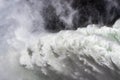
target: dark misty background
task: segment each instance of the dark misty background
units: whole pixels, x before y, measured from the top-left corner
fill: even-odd
[[[61,6],[65,6],[66,4],[64,3],[68,3],[72,9],[76,11],[77,12],[73,15],[72,20],[72,25],[70,24],[71,25],[66,24],[63,20],[60,19],[61,15],[62,14],[57,15],[56,13],[57,7],[54,7],[54,4],[52,4],[52,1],[55,1],[53,0],[44,0],[45,6],[42,13],[43,13],[44,19],[46,23],[45,22],[45,26],[48,31],[52,31],[54,32],[67,29],[77,29],[79,27],[85,27],[90,24],[97,24],[101,26],[105,26],[104,25],[111,27],[120,16],[120,0],[59,0],[61,5]],[[62,8],[64,9],[64,17],[68,16],[72,11],[70,13],[70,10],[66,7]],[[71,27],[66,27],[66,26],[70,26]]]

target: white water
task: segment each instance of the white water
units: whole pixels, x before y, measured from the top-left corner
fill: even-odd
[[[120,59],[120,24],[120,20],[117,21],[113,26],[113,28],[108,28],[110,27],[103,26],[100,28],[98,28],[98,25],[90,25],[86,27],[88,28],[79,28],[76,30],[67,30],[61,31],[57,33],[49,33],[45,31],[42,17],[38,12],[33,9],[27,4],[23,1],[24,2],[17,0],[13,0],[13,3],[11,0],[7,1],[0,0],[0,10],[1,14],[0,19],[0,80],[119,80]],[[68,21],[67,23],[65,18],[61,17],[68,25],[72,25],[71,18],[72,20],[72,13],[69,19],[67,17]],[[38,23],[39,26],[33,25],[33,21],[34,22]],[[40,6],[42,5],[40,1],[39,2]],[[31,7],[33,8],[37,8],[35,7]],[[58,14],[60,13],[62,12],[58,12]],[[69,10],[72,11],[72,9]],[[36,6],[38,7],[39,5]]]
[[[105,79],[114,80],[114,76],[113,79],[109,76],[107,71],[104,71],[104,67],[102,70],[102,66],[106,65],[111,71],[115,71],[118,72],[115,67],[114,69],[113,62],[116,67],[120,68],[120,44],[120,34],[119,27],[115,28],[116,27],[110,28],[106,27],[98,28],[94,25],[91,25],[86,28],[82,28],[75,31],[62,31],[56,34],[47,34],[41,37],[41,36],[36,38],[35,36],[31,38],[28,38],[31,40],[24,40],[24,38],[16,38],[16,41],[11,44],[16,43],[18,44],[13,46],[15,46],[17,50],[16,51],[13,49],[9,50],[9,54],[6,54],[6,56],[1,56],[0,71],[1,80],[42,80],[42,78],[46,80],[48,79],[53,80],[58,80],[59,77],[62,77],[63,79],[69,79],[73,80],[77,79],[84,80],[91,80],[94,78],[89,79],[88,75],[92,75],[96,77],[97,80],[107,80]],[[25,47],[23,47],[21,43],[24,43]],[[105,76],[106,78],[102,77],[104,76],[103,74],[107,75]],[[19,35],[17,35],[17,37],[22,37]],[[120,26],[117,22],[117,26]],[[24,66],[22,68],[21,64],[22,65]]]
[[[22,54],[20,58],[20,63],[29,69],[33,69],[34,70],[35,65],[41,68],[41,71],[46,75],[50,75],[49,70],[49,69],[56,72],[55,73],[61,74],[72,77],[73,80],[83,78],[82,80],[91,80],[94,78],[89,78],[88,75],[93,75],[98,80],[104,80],[108,79],[110,80],[116,79],[113,76],[113,79],[112,78],[112,77],[108,75],[108,71],[106,71],[100,67],[104,66],[108,67],[111,71],[114,70],[119,73],[119,71],[117,71],[113,65],[114,64],[119,70],[120,66],[120,42],[120,32],[118,28],[115,28],[116,23],[113,28],[109,28],[105,26],[101,27],[103,28],[98,28],[98,26],[92,25],[90,25],[86,28],[82,28],[75,31],[62,31],[56,34],[52,34],[46,35],[30,42],[31,45],[26,48],[26,49],[22,51]],[[104,79],[103,77],[103,73],[106,75]],[[81,70],[82,68],[83,70],[83,71]],[[86,77],[85,75],[86,73]]]

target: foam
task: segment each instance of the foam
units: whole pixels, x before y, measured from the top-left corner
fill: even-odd
[[[84,79],[82,80],[88,79],[86,76],[86,78],[81,74],[88,74],[88,72],[90,73],[99,80],[99,79],[103,79],[102,78],[100,73],[103,73],[108,74],[107,71],[103,71],[101,67],[104,69],[104,65],[105,66],[112,71],[116,70],[115,65],[119,70],[120,68],[120,60],[119,62],[120,56],[120,33],[119,28],[116,28],[116,24],[117,26],[119,22],[118,20],[115,25],[111,28],[104,26],[100,28],[99,29],[97,25],[90,25],[86,28],[80,28],[75,31],[74,30],[70,30],[60,31],[59,33],[53,34],[44,35],[43,37],[40,37],[36,40],[35,41],[33,40],[28,47],[24,50],[23,51],[20,58],[20,64],[25,66],[25,67],[30,69],[34,69],[34,66],[38,66],[41,70],[41,72],[43,68],[46,68],[42,71],[47,75],[50,75],[48,74],[47,74],[47,70],[49,70],[49,69],[58,73],[63,74],[68,76],[72,76],[73,79],[79,79],[80,77]],[[76,69],[80,69],[81,68],[89,72],[76,71]],[[80,75],[78,76],[77,76],[73,73],[77,72]],[[73,69],[77,66],[80,66],[75,69]],[[95,71],[98,74],[94,74]],[[86,69],[86,65],[88,66]],[[83,61],[83,63],[80,62]],[[90,68],[91,66],[92,70]],[[115,71],[118,72],[120,71]],[[105,76],[108,77],[110,76]],[[114,67],[113,65],[114,63]]]

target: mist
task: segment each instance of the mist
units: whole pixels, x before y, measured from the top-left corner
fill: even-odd
[[[119,55],[120,33],[119,29],[120,19],[119,21],[120,13],[120,0],[0,0],[0,80],[120,80],[120,64],[119,59],[120,53]]]

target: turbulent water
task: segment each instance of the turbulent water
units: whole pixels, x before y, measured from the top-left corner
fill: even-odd
[[[120,20],[118,20],[120,16],[120,10],[119,8],[120,4],[118,0],[61,0],[0,0],[0,80],[120,80]]]

